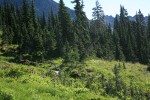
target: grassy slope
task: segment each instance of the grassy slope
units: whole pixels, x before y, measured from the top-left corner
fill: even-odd
[[[8,62],[14,57],[7,57],[3,56],[3,53],[0,53],[0,90],[6,93],[7,94],[12,95],[15,99],[16,100],[32,100],[30,99],[37,100],[84,100],[92,98],[97,98],[100,96],[99,95],[92,92],[85,88],[81,85],[77,88],[73,86],[67,86],[60,84],[59,79],[57,83],[52,81],[52,76],[46,76],[46,74],[49,70],[49,66],[56,66],[60,65],[62,61],[61,59],[51,60],[51,64],[47,63],[41,64],[40,65],[36,67],[34,66],[30,66],[19,64]],[[121,75],[126,83],[129,85],[130,81],[129,78],[133,77],[134,79],[135,84],[140,87],[144,88],[144,92],[150,90],[150,74],[146,70],[147,66],[141,65],[137,63],[135,64],[126,63],[126,68],[125,70],[121,70]],[[86,69],[92,69],[93,71],[92,73],[100,74],[104,74],[106,77],[106,79],[110,79],[109,78],[114,76],[113,72],[112,71],[114,65],[119,63],[122,64],[121,62],[100,60],[98,59],[94,59],[96,60],[87,60],[85,63]],[[8,76],[8,75],[13,69],[20,73],[17,78],[14,74],[14,76]],[[110,96],[104,97],[102,96],[99,98],[107,100],[112,99]],[[78,91],[82,89],[82,93],[78,94],[77,91]]]
[[[125,65],[126,69],[121,70],[120,74],[125,83],[129,86],[130,85],[130,81],[134,82],[134,85],[138,85],[137,86],[142,88],[146,91],[150,90],[150,73],[146,71],[147,67],[147,66],[139,64],[139,63],[132,64],[130,63],[125,63]],[[118,64],[122,65],[124,63],[122,62],[112,61],[108,61],[102,60],[96,59],[98,60],[90,60],[86,61],[86,63],[89,68],[93,68],[95,71],[95,72],[105,74],[103,75],[107,76],[107,79],[109,79],[109,77],[113,77],[114,76],[113,71],[112,71],[114,67],[113,66]]]
[[[76,100],[79,98],[83,96],[85,98],[89,98],[88,95],[89,93],[93,98],[95,95],[89,92],[88,94],[83,94],[76,96],[76,91],[80,90],[80,88],[74,88],[61,85],[59,82],[53,82],[51,77],[49,76],[45,76],[45,75],[49,70],[49,66],[55,66],[60,65],[62,60],[60,59],[50,61],[53,63],[51,64],[41,64],[41,65],[36,67],[32,66],[28,66],[20,64],[12,63],[8,62],[14,57],[7,57],[3,56],[2,57],[3,53],[0,53],[0,90],[6,93],[6,94],[11,95],[13,96],[15,100],[32,100],[30,99],[37,100],[73,100],[73,98],[76,98]],[[14,75],[15,76],[8,76],[8,74],[13,69],[17,71],[17,73],[21,73],[22,74],[17,77]],[[86,92],[86,89],[85,90]]]

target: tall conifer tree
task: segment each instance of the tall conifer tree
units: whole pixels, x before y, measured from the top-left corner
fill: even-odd
[[[86,16],[84,10],[83,12],[84,3],[83,5],[83,0],[82,1],[80,0],[73,0],[72,3],[75,3],[75,7],[74,7],[76,15],[75,26],[75,31],[79,38],[78,41],[79,50],[80,54],[80,59],[82,60],[87,56],[89,55],[88,48],[91,40],[90,38],[89,29],[89,25],[88,20]]]

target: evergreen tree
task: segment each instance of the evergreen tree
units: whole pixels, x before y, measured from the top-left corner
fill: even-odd
[[[137,35],[137,39],[136,37],[137,45],[137,57],[138,57],[140,62],[142,63],[146,63],[145,64],[149,62],[149,48],[148,44],[147,35],[145,31],[146,29],[145,28],[145,24],[144,17],[140,10],[139,10],[138,14],[136,16],[136,23],[137,31],[136,29]]]
[[[2,6],[0,4],[0,31],[2,27]]]
[[[136,56],[134,50],[134,46],[132,45],[136,45],[132,42],[135,42],[134,37],[132,34],[131,28],[131,24],[129,20],[127,23],[128,24],[127,27],[128,25],[127,38],[127,46],[126,51],[127,49],[126,53],[127,51],[126,57],[126,61],[132,61],[132,62],[136,61]]]
[[[148,39],[150,39],[150,15],[148,15],[147,35],[148,34]],[[149,41],[150,41],[150,40]]]
[[[13,4],[9,5],[5,3],[3,7],[1,9],[2,12],[1,13],[2,18],[1,16],[2,19],[0,20],[3,20],[2,24],[3,28],[2,26],[3,30],[2,28],[3,31],[2,38],[2,44],[12,44],[14,39],[14,29],[16,29],[15,17],[14,13],[15,15],[14,10],[14,6],[12,5]],[[3,18],[4,17],[6,18]]]
[[[116,60],[120,60],[121,61],[125,60],[125,57],[122,51],[122,48],[121,48],[118,34],[115,30],[113,34],[113,38],[115,49],[115,54],[114,52],[115,58]]]
[[[46,27],[46,19],[44,11],[43,14],[40,20],[40,24],[42,29],[45,29]]]
[[[81,0],[75,0],[71,2],[76,4],[74,8],[75,9],[76,17],[75,24],[74,28],[75,26],[75,31],[79,38],[78,41],[78,47],[79,45],[78,49],[79,47],[80,60],[82,60],[87,56],[89,55],[88,49],[90,41],[89,26],[88,28],[89,24],[88,26],[88,20],[86,16],[84,11],[83,10],[84,5],[83,4],[83,0],[81,3]]]
[[[103,11],[101,6],[98,0],[96,2],[96,7],[95,7],[91,10],[93,10],[93,15],[92,13],[93,19],[97,25],[101,28],[103,28],[105,26],[104,17],[104,11]]]
[[[120,20],[119,25],[120,25],[119,29],[120,29],[118,34],[119,34],[120,41],[120,45],[122,48],[122,50],[126,58],[127,53],[128,53],[126,49],[127,49],[127,37],[128,31],[127,33],[128,27],[127,26],[128,24],[127,23],[129,19],[128,18],[128,14],[126,9],[122,6],[120,6],[120,18],[119,22]]]
[[[147,49],[149,52],[150,55],[150,16],[149,14],[148,18],[147,31],[147,39],[148,43],[147,41],[147,47],[148,45]],[[148,54],[148,56],[149,56],[149,55]],[[148,59],[149,59],[149,58],[148,57]],[[149,62],[148,61],[148,63],[149,63]]]
[[[4,45],[7,44],[5,45],[12,44],[14,35],[12,28],[8,26],[3,26],[3,30],[1,31],[3,31],[2,38],[2,44]]]
[[[17,28],[16,32],[17,30],[16,35],[14,38],[16,38],[14,40],[16,41],[16,45],[17,43],[20,47],[22,45],[23,37],[22,30],[23,22],[23,18],[22,9],[20,9],[17,5],[16,10],[16,18]]]
[[[67,61],[70,59],[70,60],[74,58],[74,60],[78,60],[76,59],[75,58],[75,57],[70,58],[69,55],[70,57],[74,51],[69,49],[75,48],[74,47],[74,43],[76,43],[72,40],[74,40],[73,31],[72,32],[73,28],[73,27],[71,19],[69,13],[68,14],[67,9],[64,4],[63,0],[60,0],[59,5],[59,12],[58,14],[61,27],[62,39],[62,43],[64,44],[62,48],[63,48],[62,56],[63,55],[65,55],[65,57],[63,58],[68,59]]]
[[[106,59],[111,60],[115,58],[114,55],[115,48],[113,42],[113,32],[111,28],[110,23],[107,28],[107,29],[105,37],[106,43],[105,42],[106,52]]]
[[[52,13],[49,13],[48,18],[48,26],[47,27],[49,31],[53,29],[51,16],[54,16],[50,14]]]
[[[59,13],[58,14],[61,27],[62,33],[62,40],[63,44],[67,42],[67,40],[70,44],[72,40],[72,38],[71,40],[72,36],[72,24],[70,16],[68,12],[67,13],[67,9],[64,4],[63,0],[60,0],[59,5]]]
[[[27,0],[23,0],[22,13],[23,17],[22,15],[23,19],[23,24],[24,22],[27,28],[28,28],[31,21],[30,8],[28,3]]]
[[[101,6],[98,1],[98,0],[96,2],[96,7],[93,8],[93,16],[92,14],[93,18],[90,24],[90,30],[92,42],[96,43],[102,36],[102,34],[103,34],[105,30],[104,31],[105,28],[104,27],[106,26],[104,22],[104,13]]]
[[[17,29],[17,25],[16,18],[17,20],[16,16],[17,17],[15,13],[15,8],[13,4],[11,4],[10,7],[11,11],[10,12],[10,17],[11,23],[10,27],[12,28],[14,34],[13,37],[14,35],[13,40],[13,44],[17,44],[18,42],[18,37],[17,39],[18,35]]]
[[[117,60],[125,60],[125,57],[123,53],[122,48],[120,44],[120,39],[119,35],[120,29],[120,22],[118,21],[118,17],[116,16],[114,20],[114,26],[113,39],[115,48],[114,52],[115,51],[114,53],[116,61]]]
[[[32,16],[31,17],[33,25],[35,30],[38,28],[37,17],[36,18],[36,13],[34,5],[34,0],[32,0],[31,9],[31,14]]]
[[[34,59],[31,60],[38,60],[43,61],[45,57],[45,55],[48,56],[45,52],[44,44],[43,40],[44,42],[43,38],[43,34],[44,34],[41,29],[37,28],[39,29],[36,29],[36,34],[34,34],[33,44],[35,44],[33,46],[34,50],[33,50],[31,55],[33,55]]]
[[[55,37],[56,39],[55,34],[53,30],[49,31],[48,30],[44,30],[42,34],[43,40],[43,44],[45,52],[45,56],[51,58],[49,57],[54,57],[55,55],[56,46],[56,42]]]
[[[57,18],[58,17],[53,14],[53,10],[51,8],[51,23],[53,28],[55,28],[57,25],[56,24],[60,23],[55,21],[58,21],[56,20]]]
[[[22,35],[20,35],[22,40],[21,41],[19,49],[20,49],[19,52],[27,54],[32,54],[32,51],[33,53],[35,49],[34,46],[34,38],[35,40],[34,35],[35,37],[34,30],[35,32],[34,28],[34,24],[32,19],[33,19],[31,15],[32,15],[31,12],[30,7],[27,1],[25,0],[23,0],[22,13],[23,17],[22,15],[23,20],[22,18],[21,29],[21,31],[20,31]],[[34,10],[34,7],[33,8]]]

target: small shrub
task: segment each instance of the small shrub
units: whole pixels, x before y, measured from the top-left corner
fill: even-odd
[[[85,93],[89,92],[88,89],[84,88],[76,88],[76,90],[74,92],[77,94]]]
[[[22,73],[19,69],[12,69],[5,75],[8,77],[13,77],[11,78],[17,77],[17,78],[23,75],[23,71]]]
[[[124,62],[123,64],[123,68],[126,69],[126,66]]]
[[[3,77],[4,75],[4,71],[0,70],[0,77]]]
[[[148,70],[150,73],[150,64],[147,68],[147,72]]]
[[[81,77],[80,72],[79,74],[78,70],[73,70],[70,75],[72,78],[76,78]]]
[[[1,68],[3,70],[9,69],[11,66],[9,63],[4,64]]]
[[[12,94],[5,91],[4,93],[4,91],[0,91],[0,100],[14,100],[14,98]]]

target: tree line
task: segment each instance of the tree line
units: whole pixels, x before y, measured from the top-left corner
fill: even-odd
[[[71,18],[63,1],[64,0],[60,0],[59,5],[59,10],[57,15],[53,14],[53,9],[46,18],[44,11],[42,16],[37,16],[34,4],[34,0],[30,4],[27,0],[23,0],[23,4],[21,7],[17,7],[12,3],[0,5],[0,26],[3,32],[2,37],[2,45],[14,44],[18,45],[16,58],[19,60],[27,59],[35,61],[43,61],[50,58],[60,57],[64,58],[64,62],[77,61],[81,61],[88,57],[94,56],[108,60],[114,60],[135,62],[139,62],[145,64],[149,64],[150,44],[150,16],[148,16],[148,20],[149,21],[145,22],[143,14],[140,10],[136,15],[136,20],[131,20],[129,19],[127,10],[122,6],[120,8],[120,15],[115,17],[113,29],[110,25],[106,25],[104,12],[98,0],[96,1],[96,5],[93,9],[93,19],[89,21],[85,14],[83,10],[85,4],[80,0],[73,0],[72,3],[75,4],[74,11],[75,9],[76,18],[74,19]]]

